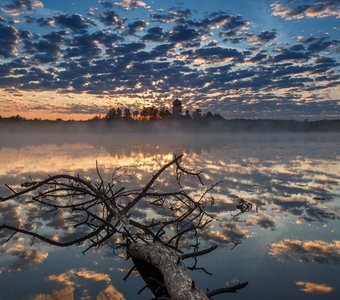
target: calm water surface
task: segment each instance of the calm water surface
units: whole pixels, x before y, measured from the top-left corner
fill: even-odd
[[[199,259],[199,264],[214,275],[210,276],[198,271],[192,275],[203,289],[221,288],[238,281],[248,281],[250,285],[236,294],[216,296],[215,299],[340,299],[340,237],[339,233],[340,191],[340,134],[271,134],[169,135],[121,135],[100,134],[89,136],[82,134],[39,134],[27,135],[1,133],[0,150],[0,192],[2,197],[9,193],[4,184],[16,187],[32,178],[36,180],[59,173],[78,175],[94,179],[96,160],[104,177],[108,179],[115,168],[125,166],[128,173],[133,176],[126,181],[127,186],[140,186],[148,181],[153,172],[172,159],[174,153],[184,153],[183,164],[191,169],[204,170],[204,180],[207,185],[221,180],[222,182],[212,193],[216,203],[212,209],[219,219],[202,236],[202,245],[219,244],[217,251]],[[150,292],[137,293],[145,285],[136,273],[126,281],[122,280],[132,263],[113,255],[110,249],[99,249],[82,255],[83,246],[71,247],[66,249],[56,248],[18,235],[10,242],[0,246],[0,299],[151,299]],[[4,222],[22,226],[27,223],[40,232],[46,229],[34,227],[36,211],[14,202],[0,206],[0,223]],[[72,233],[72,227],[62,214],[50,214],[43,225],[56,232]],[[237,203],[235,196],[243,197],[253,204],[252,211],[237,217],[233,217]],[[140,208],[139,214],[141,218],[152,216],[156,212]],[[186,182],[193,194],[201,192],[200,188],[192,182]],[[161,183],[167,186],[173,184],[172,177],[170,173]],[[233,249],[233,242],[241,243]],[[0,238],[4,241],[4,234],[0,234]]]

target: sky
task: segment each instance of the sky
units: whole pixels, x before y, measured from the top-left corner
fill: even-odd
[[[340,118],[339,60],[340,48],[340,0],[174,0],[98,0],[0,0],[0,116],[6,117],[18,114],[27,118],[84,120],[99,115],[103,116],[112,107],[128,108],[135,110],[154,105],[159,108],[170,108],[173,100],[180,99],[185,109],[193,110],[198,108],[220,114],[227,118],[316,119],[329,119]]]

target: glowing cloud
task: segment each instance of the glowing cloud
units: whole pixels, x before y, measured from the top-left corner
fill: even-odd
[[[278,257],[280,259],[288,259],[295,260],[302,263],[312,263],[329,264],[327,263],[340,264],[340,241],[336,240],[332,242],[327,242],[318,240],[310,241],[302,241],[298,240],[284,239],[284,240],[274,243],[270,245],[269,254],[270,255]]]
[[[120,7],[126,10],[133,10],[137,8],[138,7],[146,7],[146,3],[142,1],[138,0],[124,0],[121,2],[115,2],[115,5]]]
[[[316,284],[311,282],[297,281],[296,280],[295,284],[300,287],[300,291],[307,293],[325,294],[330,293],[334,290],[331,286],[324,284]]]
[[[324,1],[295,1],[293,2],[299,4],[295,6],[289,6],[285,4],[275,3],[271,5],[272,9],[272,13],[274,16],[278,16],[286,20],[298,19],[302,19],[306,17],[313,18],[311,17],[322,18],[331,16],[340,17],[340,5],[339,1],[333,0],[326,0]],[[293,1],[289,1],[291,4]]]

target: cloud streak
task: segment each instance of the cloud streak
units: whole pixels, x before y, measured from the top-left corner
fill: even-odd
[[[305,1],[300,0],[296,1],[290,1],[287,0],[283,1],[279,1],[271,5],[272,9],[272,15],[280,17],[286,20],[300,19],[307,18],[323,18],[327,17],[334,16],[339,19],[340,15],[340,5],[339,1],[335,0],[323,0],[313,1],[309,0]]]
[[[295,283],[299,288],[300,286],[300,291],[310,294],[312,293],[319,294],[326,294],[331,293],[334,289],[330,286],[326,284],[318,284],[310,282],[300,281],[296,281]]]
[[[270,245],[269,254],[283,260],[295,260],[302,263],[309,263],[332,264],[340,264],[340,241],[327,242],[318,240],[304,241],[288,239],[285,239],[281,241]]]

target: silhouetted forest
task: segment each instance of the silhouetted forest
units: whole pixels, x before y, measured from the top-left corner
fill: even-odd
[[[159,110],[153,107],[148,107],[139,112],[132,112],[128,109],[123,110],[119,109],[112,109],[103,117],[97,116],[91,119],[85,121],[65,120],[60,119],[52,120],[32,119],[26,119],[19,115],[7,118],[0,117],[0,129],[21,130],[37,129],[40,130],[66,130],[94,131],[99,130],[105,132],[115,130],[140,132],[157,131],[163,132],[170,131],[178,131],[189,132],[193,131],[214,132],[297,132],[340,132],[340,119],[332,120],[316,120],[312,121],[261,119],[225,119],[220,115],[209,112],[204,114],[198,109],[191,114],[188,111],[179,118],[174,118],[168,110]]]

